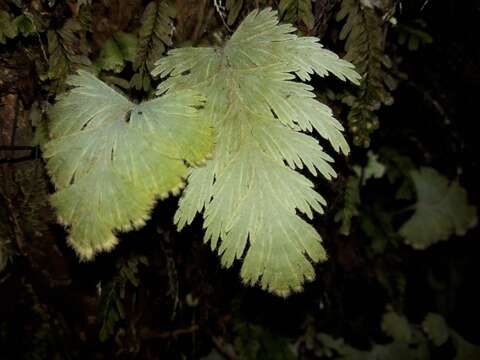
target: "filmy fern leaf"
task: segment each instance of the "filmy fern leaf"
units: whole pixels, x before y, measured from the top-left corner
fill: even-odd
[[[340,233],[344,235],[349,235],[351,229],[352,219],[360,214],[359,208],[361,204],[360,189],[370,178],[380,178],[384,176],[386,171],[386,167],[382,163],[378,161],[378,156],[371,151],[367,153],[368,162],[364,167],[356,166],[353,167],[355,174],[348,177],[345,184],[344,201],[342,208],[337,213],[334,220],[341,223]]]
[[[458,181],[451,181],[432,168],[423,167],[418,170],[411,171],[411,176],[414,183],[417,194],[417,203],[414,205],[415,211],[409,220],[400,228],[399,233],[405,238],[405,242],[416,249],[424,249],[439,241],[446,240],[453,235],[463,236],[466,232],[477,224],[477,211],[476,207],[469,204],[466,190],[460,186]]]
[[[137,38],[131,34],[119,31],[113,34],[111,38],[105,42],[97,60],[97,65],[100,69],[110,71],[117,73],[121,72],[124,68],[127,61],[132,62],[136,56],[137,44]]]
[[[3,10],[0,10],[0,44],[5,44],[7,39],[11,39],[16,37],[18,33],[17,27],[15,26],[15,22],[11,18],[8,12]]]
[[[157,197],[165,197],[170,191],[175,192],[183,186],[182,176],[186,175],[187,167],[184,161],[193,164],[200,162],[210,150],[211,130],[207,121],[201,121],[195,108],[203,104],[203,98],[198,94],[188,90],[173,92],[166,95],[137,105],[86,71],[79,71],[77,75],[71,76],[67,81],[73,88],[56,103],[51,114],[51,140],[45,145],[45,155],[49,172],[58,190],[51,199],[62,222],[70,226],[69,242],[83,259],[91,259],[97,252],[110,249],[118,242],[114,232],[128,230],[143,225]]]
[[[82,32],[82,26],[76,19],[68,19],[60,30],[49,30],[47,34],[48,40],[48,46],[49,60],[47,77],[52,80],[64,80],[67,75],[75,69],[83,66],[85,67],[90,65],[90,61],[86,55],[89,50],[84,40],[80,35]]]
[[[349,235],[350,233],[352,221],[353,218],[359,215],[359,206],[361,202],[360,197],[360,188],[361,182],[359,176],[349,176],[346,182],[344,196],[344,202],[342,207],[335,216],[335,221],[341,223],[340,229],[340,233],[344,235]]]
[[[330,164],[332,160],[313,137],[299,131],[310,132],[314,129],[338,151],[347,155],[349,148],[342,134],[343,129],[328,107],[315,100],[311,86],[294,81],[295,75],[302,80],[309,80],[313,72],[323,76],[332,73],[342,79],[358,83],[359,77],[352,65],[321,46],[315,37],[300,38],[293,34],[295,28],[289,24],[279,25],[276,12],[266,9],[250,13],[222,48],[185,48],[172,50],[158,62],[153,75],[171,76],[159,85],[158,94],[186,88],[199,89],[209,98],[204,111],[211,118],[216,129],[216,145],[214,158],[204,167],[191,170],[189,183],[175,218],[179,228],[191,223],[197,212],[204,211],[205,239],[221,254],[223,266],[229,267],[237,259],[244,258],[241,274],[244,281],[250,284],[260,282],[263,288],[281,295],[300,289],[304,280],[314,278],[314,270],[311,262],[327,259],[320,237],[313,227],[299,216],[297,211],[312,219],[314,212],[322,213],[325,201],[313,188],[313,183],[295,170],[305,167],[314,175],[320,173],[329,180],[336,175]]]
[[[226,5],[225,3],[226,8],[228,11],[227,23],[228,25],[232,25],[237,19],[242,9],[244,4],[244,0],[226,0]]]
[[[342,0],[341,8],[337,15],[337,21],[346,20],[339,35],[340,40],[345,40],[346,59],[352,62],[364,79],[358,93],[354,96],[348,96],[345,100],[351,107],[348,117],[349,129],[353,136],[353,144],[368,147],[370,141],[370,134],[379,127],[378,117],[375,112],[383,105],[390,105],[394,102],[391,93],[397,86],[397,80],[391,74],[392,61],[384,52],[384,40],[385,26],[384,22],[373,7],[374,5],[361,0]]]
[[[138,33],[138,41],[137,54],[133,63],[133,67],[136,72],[131,80],[131,86],[139,90],[142,89],[148,92],[151,88],[151,84],[150,71],[154,68],[154,63],[165,51],[167,46],[172,44],[171,38],[173,31],[173,19],[175,16],[175,7],[167,0],[154,0],[147,5],[142,16],[141,22],[141,26]]]
[[[286,21],[294,23],[297,21],[303,22],[308,29],[312,29],[315,24],[315,19],[312,10],[312,4],[311,0],[281,0],[278,6],[280,18]]]

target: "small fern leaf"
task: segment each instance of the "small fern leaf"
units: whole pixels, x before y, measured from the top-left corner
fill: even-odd
[[[203,105],[203,98],[198,94],[188,90],[173,92],[161,97],[137,105],[86,71],[79,71],[77,75],[71,76],[67,82],[73,88],[56,103],[51,113],[51,140],[45,145],[45,155],[49,172],[58,190],[52,197],[52,201],[62,222],[70,227],[69,242],[82,258],[90,259],[98,252],[111,249],[117,242],[116,231],[126,231],[143,225],[156,198],[165,196],[170,192],[177,192],[183,185],[182,178],[188,171],[185,161],[191,164],[200,163],[211,150],[211,129],[207,121],[201,121],[195,107]]]
[[[313,188],[313,183],[295,170],[305,167],[314,175],[321,174],[329,180],[336,175],[331,165],[332,158],[324,152],[316,139],[299,131],[310,132],[314,130],[330,142],[334,149],[345,154],[350,150],[343,136],[341,124],[333,118],[331,110],[316,100],[310,86],[294,80],[296,76],[307,81],[314,72],[322,76],[332,73],[344,80],[348,79],[357,84],[360,78],[351,65],[320,45],[315,37],[300,38],[293,34],[295,28],[288,24],[279,25],[276,12],[267,9],[250,13],[223,48],[184,48],[172,50],[158,62],[153,75],[171,76],[159,85],[158,94],[191,87],[208,96],[205,112],[213,121],[216,132],[216,145],[214,157],[205,167],[192,170],[175,219],[179,228],[191,223],[197,212],[204,212],[205,240],[210,242],[212,249],[218,249],[223,266],[229,267],[237,259],[244,258],[241,274],[244,281],[249,284],[260,283],[263,288],[285,297],[293,290],[300,290],[305,279],[313,279],[314,273],[313,262],[327,259],[319,234],[297,214],[302,213],[312,220],[314,212],[322,213],[325,201]]]
[[[232,26],[239,16],[244,4],[244,0],[226,0],[226,8],[228,11],[227,24]]]
[[[133,63],[133,67],[136,72],[131,80],[131,85],[134,89],[149,91],[151,88],[151,80],[149,72],[153,69],[155,61],[162,56],[168,46],[172,44],[171,38],[174,29],[173,20],[176,14],[175,6],[168,0],[155,0],[148,3],[141,18],[141,26],[138,32],[138,44],[136,54]]]
[[[132,62],[135,57],[137,46],[137,38],[132,34],[121,32],[120,31],[113,34],[113,35],[104,45],[97,60],[97,65],[100,69],[110,71],[117,73],[121,72],[124,69],[126,60]]]
[[[342,0],[336,20],[345,22],[339,34],[339,40],[345,40],[345,58],[355,64],[358,71],[364,78],[361,86],[354,96],[346,95],[343,100],[351,105],[351,109],[347,117],[354,145],[368,147],[371,133],[379,127],[379,120],[376,112],[383,105],[389,106],[393,103],[392,91],[396,88],[398,80],[393,75],[391,69],[393,65],[390,59],[385,52],[385,45],[384,36],[388,22],[384,22],[384,17],[379,15],[375,8],[383,2],[374,2],[363,0]]]
[[[424,249],[441,240],[446,240],[454,234],[459,236],[463,235],[477,224],[477,210],[475,206],[469,205],[466,190],[459,185],[458,181],[450,181],[435,170],[431,168],[424,167],[417,171],[412,171],[411,174],[417,194],[417,203],[414,205],[415,211],[411,217],[399,230],[400,235],[404,237],[406,243],[417,249]]]
[[[3,10],[0,10],[0,44],[5,44],[7,39],[12,39],[16,37],[18,33],[18,29],[15,25],[15,21],[11,18],[8,12]]]
[[[408,321],[406,317],[391,310],[388,310],[383,316],[382,320],[381,327],[385,334],[386,334],[392,338],[396,341],[403,342],[410,342],[413,336],[413,330],[411,325]]]
[[[340,233],[347,236],[350,235],[351,227],[353,218],[359,215],[359,206],[361,202],[360,195],[360,190],[361,182],[359,176],[349,176],[346,182],[344,196],[344,202],[342,207],[335,216],[335,221],[341,223],[340,229]]]
[[[302,21],[309,30],[313,28],[315,24],[315,18],[312,11],[312,4],[311,0],[281,0],[278,6],[280,18],[283,20],[294,23],[294,22],[298,21]]]
[[[432,342],[436,346],[441,346],[447,342],[450,335],[450,330],[446,321],[444,317],[439,314],[435,313],[428,313],[422,323],[422,328]]]
[[[72,18],[66,21],[62,28],[55,30],[48,30],[47,35],[49,60],[47,77],[52,80],[59,80],[62,84],[67,75],[75,69],[90,66],[91,62],[87,56],[89,49],[82,35],[84,31],[80,22]],[[63,90],[63,85],[59,87]]]

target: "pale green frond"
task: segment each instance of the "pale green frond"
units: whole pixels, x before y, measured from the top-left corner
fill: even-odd
[[[193,165],[201,163],[212,151],[212,141],[213,132],[209,121],[198,122],[199,116],[196,107],[204,106],[204,98],[196,92],[189,90],[182,90],[175,92],[170,92],[165,95],[138,105],[131,113],[131,119],[132,127],[140,132],[151,142],[150,146],[163,156],[177,160],[182,159]],[[160,133],[162,139],[157,139]]]
[[[200,91],[208,98],[203,112],[215,125],[215,154],[206,166],[192,170],[175,219],[179,228],[191,223],[197,212],[204,212],[205,240],[220,253],[223,266],[231,266],[235,260],[244,258],[241,274],[244,282],[251,284],[260,283],[264,289],[285,296],[291,291],[301,289],[303,282],[314,277],[313,262],[326,259],[320,236],[299,214],[312,219],[314,212],[322,213],[326,202],[314,189],[313,183],[295,170],[305,167],[314,175],[320,173],[329,180],[336,176],[331,164],[333,160],[322,148],[316,139],[299,131],[316,132],[329,141],[335,150],[348,154],[349,148],[342,134],[343,127],[333,116],[330,109],[316,100],[311,86],[296,81],[296,75],[301,79],[306,79],[315,72],[322,76],[330,72],[343,79],[349,79],[356,82],[359,78],[352,66],[321,47],[317,39],[296,37],[293,26],[286,24],[279,25],[275,11],[268,9],[250,13],[222,48],[185,48],[173,50],[158,62],[153,74],[163,77],[170,76],[159,85],[158,94],[189,88]]]
[[[117,118],[131,109],[134,105],[127,98],[92,75],[84,71],[79,71],[77,75],[73,75],[67,79],[67,84],[72,87],[67,96],[63,95],[57,103],[54,111],[50,113],[51,123],[50,129],[53,138],[63,137],[77,132],[87,125],[90,128],[97,126],[97,121],[102,122],[108,117],[113,119]]]
[[[342,133],[344,127],[334,118],[330,108],[316,100],[311,86],[301,83],[290,81],[294,79],[293,75],[285,72],[281,65],[273,65],[249,71],[246,75],[243,71],[235,80],[238,94],[252,111],[263,112],[267,117],[272,111],[281,123],[292,128],[310,132],[314,129],[324,138],[328,140],[336,151],[348,154],[350,149]],[[264,84],[269,84],[268,88]]]
[[[417,202],[414,206],[416,211],[408,221],[400,228],[399,232],[405,239],[406,243],[417,249],[423,249],[441,240],[446,240],[454,234],[460,236],[464,235],[466,231],[473,227],[477,224],[477,211],[476,207],[469,205],[466,190],[459,185],[458,181],[450,181],[435,170],[431,168],[422,167],[420,170],[411,172],[417,195]]]
[[[222,240],[218,250],[222,257],[222,265],[230,267],[234,260],[242,257],[247,247],[247,240],[249,244],[242,270],[242,277],[246,283],[254,284],[259,280],[263,288],[281,295],[287,295],[291,289],[299,290],[305,278],[310,279],[314,278],[314,271],[309,259],[316,261],[323,260],[327,257],[320,243],[320,237],[310,225],[295,214],[297,210],[312,218],[314,210],[321,213],[325,200],[313,190],[313,184],[302,175],[270,159],[259,151],[245,148],[238,156],[219,176],[213,187],[213,199],[207,207],[205,214],[206,238],[211,241],[213,249],[217,247],[218,239]]]
[[[57,102],[51,113],[51,140],[46,144],[44,154],[49,172],[58,190],[51,199],[62,222],[70,227],[69,242],[82,258],[90,259],[98,252],[110,249],[118,242],[114,232],[133,229],[144,224],[157,197],[164,197],[170,192],[177,192],[183,185],[183,178],[187,172],[185,161],[191,164],[200,163],[211,150],[212,131],[208,121],[202,121],[196,108],[204,103],[203,97],[190,90],[172,92],[162,97],[137,105],[86,71],[79,71],[77,75],[71,76],[67,82],[74,87]]]
[[[152,76],[166,77],[168,74],[175,77],[166,80],[159,85],[158,92],[162,93],[167,90],[179,85],[188,86],[197,86],[204,82],[211,80],[217,74],[213,72],[220,66],[220,59],[217,55],[217,50],[210,48],[177,48],[169,51],[167,57],[162,58],[154,64],[157,65],[152,72]],[[181,78],[176,77],[180,75],[185,75]]]

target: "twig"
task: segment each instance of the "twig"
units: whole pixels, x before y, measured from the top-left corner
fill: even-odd
[[[32,155],[15,158],[0,158],[0,164],[10,164],[22,162],[36,159],[36,156],[34,154],[30,154]]]
[[[31,154],[29,155],[24,156],[15,158],[0,158],[0,164],[15,163],[26,161],[33,160],[38,158],[38,150],[39,150],[37,146],[28,146],[6,145],[1,145],[0,147],[0,151],[12,151],[10,152],[19,151],[27,151],[27,150],[31,151]]]
[[[147,339],[161,339],[174,338],[182,335],[186,335],[194,333],[199,330],[199,326],[195,324],[187,328],[177,329],[172,331],[158,332],[155,331],[150,329],[144,329],[142,332],[142,338]]]
[[[35,23],[33,15],[28,11],[24,11],[24,14],[31,23],[33,27],[35,33],[38,39],[44,60],[45,60],[46,64],[50,63],[49,62],[46,50],[42,40],[41,36]]]
[[[224,25],[228,32],[232,32],[231,28],[228,25],[225,19],[226,15],[225,10],[226,12],[226,7],[220,2],[219,1],[221,0],[214,0],[214,6]]]
[[[422,5],[420,11],[423,11],[428,4],[429,4],[430,0],[426,0]]]
[[[0,151],[5,150],[13,151],[28,150],[34,150],[37,148],[34,146],[27,146],[9,145],[0,145]]]
[[[11,274],[7,274],[1,278],[0,281],[0,285],[10,278]]]

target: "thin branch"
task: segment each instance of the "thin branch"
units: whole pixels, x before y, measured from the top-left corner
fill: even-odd
[[[36,148],[36,146],[27,146],[9,145],[0,145],[0,151],[8,150],[9,151],[13,151],[30,150],[35,150]]]
[[[199,326],[195,324],[187,328],[177,329],[172,331],[158,332],[151,329],[146,329],[142,330],[142,335],[141,333],[142,338],[149,340],[154,339],[162,339],[175,338],[182,335],[186,335],[194,333],[199,330]]]
[[[0,151],[12,151],[10,152],[19,151],[31,151],[30,155],[23,156],[15,158],[0,158],[0,164],[8,164],[17,163],[25,161],[33,160],[38,158],[39,150],[38,146],[29,146],[7,145],[0,145]]]
[[[22,162],[36,159],[36,156],[34,154],[30,154],[32,155],[15,158],[9,158],[11,159],[4,158],[0,158],[0,164],[10,164]]]

